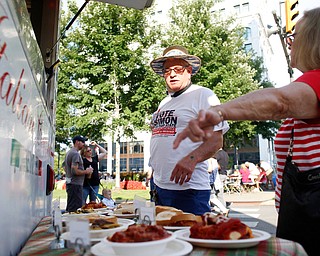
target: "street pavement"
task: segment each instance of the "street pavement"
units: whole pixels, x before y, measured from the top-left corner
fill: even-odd
[[[227,194],[229,193],[224,193],[224,197],[225,201],[235,203],[252,203],[257,202],[255,203],[274,204],[275,191],[260,191],[258,192],[249,192],[235,193]]]
[[[228,194],[224,194],[225,201],[230,203],[229,209],[230,207],[229,217],[235,218],[239,218],[240,220],[251,228],[265,231],[275,236],[276,231],[277,219],[278,215],[276,211],[275,206],[274,199],[275,195],[274,191],[264,191],[262,192],[255,192],[236,194],[238,193]]]

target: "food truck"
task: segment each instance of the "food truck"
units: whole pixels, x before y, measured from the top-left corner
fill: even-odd
[[[1,195],[0,200],[1,209],[0,214],[0,241],[1,255],[17,255],[43,217],[51,214],[52,192],[54,188],[54,172],[53,168],[55,141],[55,112],[57,96],[57,81],[58,43],[60,36],[60,29],[59,25],[61,4],[60,0],[0,0],[0,132],[0,141],[1,145],[0,162],[1,169],[0,190]],[[147,0],[126,1],[101,0],[108,3],[122,5],[139,9],[149,7],[153,1]],[[83,0],[85,5],[90,0]]]

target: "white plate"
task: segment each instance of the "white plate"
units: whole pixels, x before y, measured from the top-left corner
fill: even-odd
[[[105,208],[101,208],[93,209],[94,212],[99,212],[97,213],[102,212],[109,212],[107,213],[112,212],[112,209],[110,209],[106,207]]]
[[[95,242],[100,241],[105,237],[113,235],[115,232],[120,231],[127,229],[127,227],[126,225],[122,225],[119,227],[109,229],[93,230],[89,230],[90,240],[91,242]],[[70,232],[66,232],[61,234],[61,238],[65,240],[70,240]]]
[[[174,239],[168,243],[168,245],[162,255],[171,256],[181,256],[186,255],[191,252],[193,248],[191,244],[187,242],[180,240]],[[104,255],[112,256],[116,256],[116,255],[112,248],[106,244],[101,242],[100,242],[91,247],[91,253],[97,256],[106,256]]]
[[[63,214],[62,217],[62,222],[65,222],[71,219],[82,217],[87,217],[89,218],[91,216],[97,216],[101,215],[95,212],[91,213],[87,213],[73,214]]]
[[[139,215],[133,214],[118,214],[111,212],[113,213],[109,213],[109,215],[112,215],[117,217],[118,218],[126,218],[131,219],[136,217]]]
[[[268,233],[263,231],[257,230],[252,230],[252,231],[254,238],[243,239],[237,240],[220,240],[202,239],[190,238],[190,230],[180,230],[175,232],[176,236],[176,238],[184,240],[196,246],[204,247],[209,248],[244,248],[251,247],[256,245],[260,242],[268,239],[272,236]]]
[[[128,219],[118,219],[118,223],[124,225],[128,226],[131,225],[135,224],[136,223],[132,220]]]
[[[90,237],[90,241],[93,242],[102,241],[100,240],[106,237],[106,236],[110,236],[116,232],[119,231],[127,229],[128,226],[134,224],[134,222],[133,220],[123,219],[118,219],[118,223],[120,224],[120,227],[119,227],[108,229],[93,230],[89,230]],[[64,232],[66,233],[62,233],[61,238],[65,240],[70,240],[70,232]]]
[[[163,226],[166,230],[173,231],[181,230],[190,229],[190,227],[188,226]]]
[[[61,234],[61,239],[66,240],[70,240],[70,232],[66,232]],[[101,238],[90,238],[90,242],[92,243],[101,242],[101,241],[103,238],[103,237]]]

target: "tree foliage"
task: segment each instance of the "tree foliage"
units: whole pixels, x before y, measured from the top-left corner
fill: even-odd
[[[177,44],[185,46],[191,54],[199,56],[202,60],[202,66],[199,73],[193,77],[193,82],[211,89],[217,94],[221,102],[225,102],[262,87],[273,85],[262,79],[263,69],[262,61],[245,52],[243,48],[243,41],[244,29],[236,24],[232,18],[228,19],[219,17],[219,14],[212,14],[211,9],[215,2],[214,0],[185,0],[177,1],[170,14],[172,22],[168,22],[168,26],[154,26],[146,21],[146,17],[151,11],[140,11],[98,2],[90,2],[78,21],[76,27],[62,40],[58,95],[57,124],[57,142],[63,142],[77,133],[88,135],[91,139],[100,140],[105,135],[114,132],[119,126],[123,128],[126,135],[131,136],[134,130],[140,130],[147,129],[147,119],[154,111],[165,94],[165,88],[163,79],[153,73],[149,66],[152,56],[159,56],[163,49],[173,44]],[[272,135],[275,128],[275,123],[242,121],[243,122],[229,122],[231,129],[225,136],[229,147],[237,146],[259,133],[267,138]],[[68,5],[70,12],[64,15],[64,25],[77,10],[76,5],[72,3]],[[150,49],[159,49],[155,54]]]
[[[61,49],[61,61],[59,76],[57,124],[57,140],[64,143],[64,138],[72,137],[75,133],[85,135],[95,140],[101,140],[104,135],[113,133],[118,127],[122,127],[125,134],[129,136],[133,134],[133,130],[146,129],[146,120],[159,101],[164,88],[148,66],[148,48],[155,39],[156,31],[147,29],[146,13],[141,11],[97,2],[90,2],[79,18],[75,27],[62,42]],[[74,13],[76,9],[74,3],[69,4],[69,10]],[[71,17],[70,12],[66,17]]]
[[[199,73],[193,77],[193,82],[212,89],[217,95],[222,103],[259,88],[258,80],[253,79],[257,72],[250,64],[252,56],[244,51],[243,46],[243,39],[244,31],[242,27],[238,26],[232,18],[227,19],[219,17],[219,14],[213,16],[211,10],[215,2],[212,0],[205,1],[199,0],[177,1],[177,6],[171,10],[170,16],[173,22],[168,27],[167,32],[169,36],[163,41],[163,45],[178,44],[184,45],[189,51],[189,53],[199,56],[202,60],[202,66]],[[255,134],[255,126],[252,122],[246,121],[241,122],[229,122],[230,126],[230,130],[226,135],[226,141],[229,142],[229,146],[237,145],[243,142],[243,139],[251,139]]]

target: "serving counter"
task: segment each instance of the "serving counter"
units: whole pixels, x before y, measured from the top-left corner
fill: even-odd
[[[282,239],[274,237],[272,237],[269,239],[261,242],[257,245],[253,247],[248,248],[234,249],[215,249],[205,248],[193,246],[193,251],[188,255],[193,256],[211,256],[215,255],[224,256],[229,255],[246,256],[250,255],[267,256],[274,256],[278,255],[285,256],[308,256],[301,245],[292,241]],[[20,253],[19,256],[44,255],[48,256],[53,255],[79,255],[72,249],[50,249],[50,244],[55,238],[54,233],[48,231],[51,225],[51,217],[44,217],[32,234]]]

